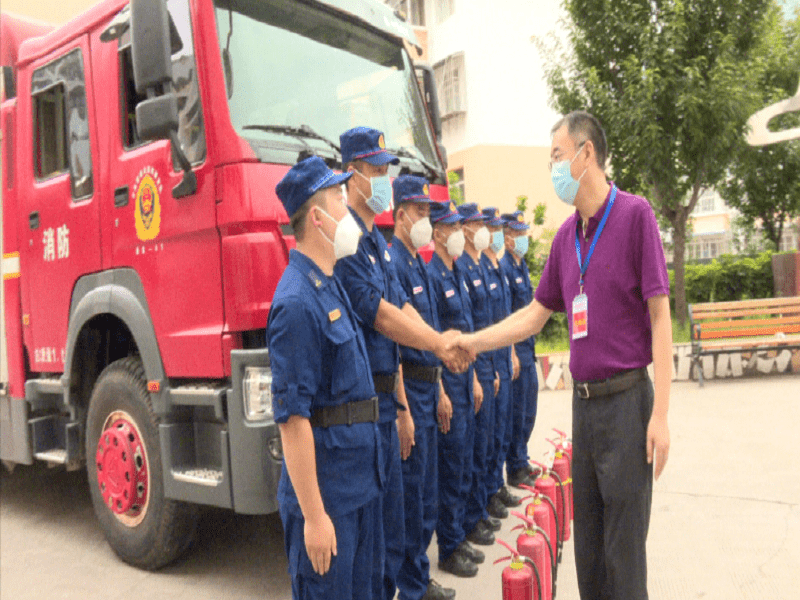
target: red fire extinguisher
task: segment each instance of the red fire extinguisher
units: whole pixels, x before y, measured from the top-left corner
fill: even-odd
[[[559,435],[559,446],[566,455],[568,459],[570,468],[570,481],[569,485],[570,507],[570,513],[574,521],[574,500],[572,476],[573,446],[571,441],[567,436],[565,432],[554,428],[553,430]]]
[[[542,529],[549,540],[552,555],[556,558],[558,551],[558,545],[557,531],[555,527],[555,517],[556,511],[555,506],[550,499],[533,488],[524,484],[519,486],[531,492],[532,495],[523,499],[533,498],[532,500],[525,508],[525,515],[533,520],[536,525]]]
[[[529,558],[522,556],[508,544],[502,540],[496,540],[512,553],[493,562],[496,564],[511,559],[511,564],[502,571],[502,600],[542,600],[542,580],[537,567]],[[536,587],[532,584],[536,579]]]
[[[523,520],[524,524],[516,526],[511,530],[524,529],[517,539],[517,550],[521,555],[530,558],[537,566],[542,577],[543,599],[550,600],[554,599],[555,565],[555,558],[548,538],[544,530],[536,525],[532,519],[516,511],[511,511],[511,514]]]
[[[555,479],[551,470],[543,464],[532,460],[530,462],[540,467],[541,473],[535,483],[535,490],[545,498],[552,508],[551,517],[551,526],[549,530],[556,532],[555,538],[558,549],[558,563],[561,559],[561,551],[563,543],[563,534],[561,524],[561,510],[559,509],[557,488]]]
[[[558,477],[557,485],[562,488],[563,494],[558,494],[564,498],[563,507],[563,515],[559,514],[563,518],[564,536],[564,541],[569,540],[571,534],[570,521],[572,520],[571,505],[571,485],[572,481],[571,476],[571,464],[566,454],[555,441],[548,439],[547,441],[553,445],[555,450],[555,455],[552,468]]]
[[[558,537],[560,546],[568,537],[569,529],[569,525],[566,502],[567,500],[560,476],[555,470],[535,461],[530,461],[543,468],[543,475],[537,480],[536,485],[537,490],[539,489],[540,481],[545,480],[548,491],[552,490],[552,495],[556,508],[558,520]]]

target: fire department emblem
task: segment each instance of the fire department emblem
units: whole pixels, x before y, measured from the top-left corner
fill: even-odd
[[[150,166],[143,168],[138,175],[133,189],[135,208],[134,208],[136,232],[139,239],[143,241],[153,240],[159,235],[161,218],[161,201],[160,196],[163,189],[159,174]]]
[[[429,189],[428,184],[424,184],[422,189],[423,195],[428,195],[429,193]]]
[[[384,136],[381,134],[379,137],[378,142],[379,148],[383,150],[384,148],[385,150],[385,143]]]
[[[453,202],[451,202],[449,208],[450,208],[450,212],[456,212],[456,208]]]
[[[518,216],[517,214],[517,221],[521,223],[523,222],[524,218],[523,214],[519,214]]]

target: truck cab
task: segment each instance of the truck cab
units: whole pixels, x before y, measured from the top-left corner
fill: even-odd
[[[443,149],[437,144],[438,112],[432,77],[413,63],[416,39],[407,24],[376,0],[105,0],[64,26],[20,42],[12,65],[3,65],[7,81],[1,106],[3,174],[2,185],[4,376],[0,390],[0,458],[9,465],[40,460],[87,470],[95,511],[110,544],[124,561],[150,570],[165,565],[186,549],[194,536],[199,505],[213,505],[252,515],[277,511],[276,492],[282,458],[278,428],[272,420],[269,360],[264,331],[272,297],[294,243],[289,221],[273,189],[290,167],[305,156],[320,155],[334,170],[342,168],[337,136],[351,126],[367,125],[384,130],[387,148],[402,158],[393,174],[412,173],[428,177],[434,199],[447,199]]]

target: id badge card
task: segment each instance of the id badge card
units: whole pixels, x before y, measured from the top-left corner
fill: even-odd
[[[587,337],[588,333],[588,299],[586,294],[579,294],[573,299],[572,312],[572,339],[575,340]]]

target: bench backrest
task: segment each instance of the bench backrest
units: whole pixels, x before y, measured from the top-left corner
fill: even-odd
[[[775,335],[780,332],[785,334],[800,333],[800,296],[782,298],[749,300],[733,302],[706,303],[694,304],[689,307],[689,313],[691,324],[691,336],[693,341],[713,339],[765,336]]]

